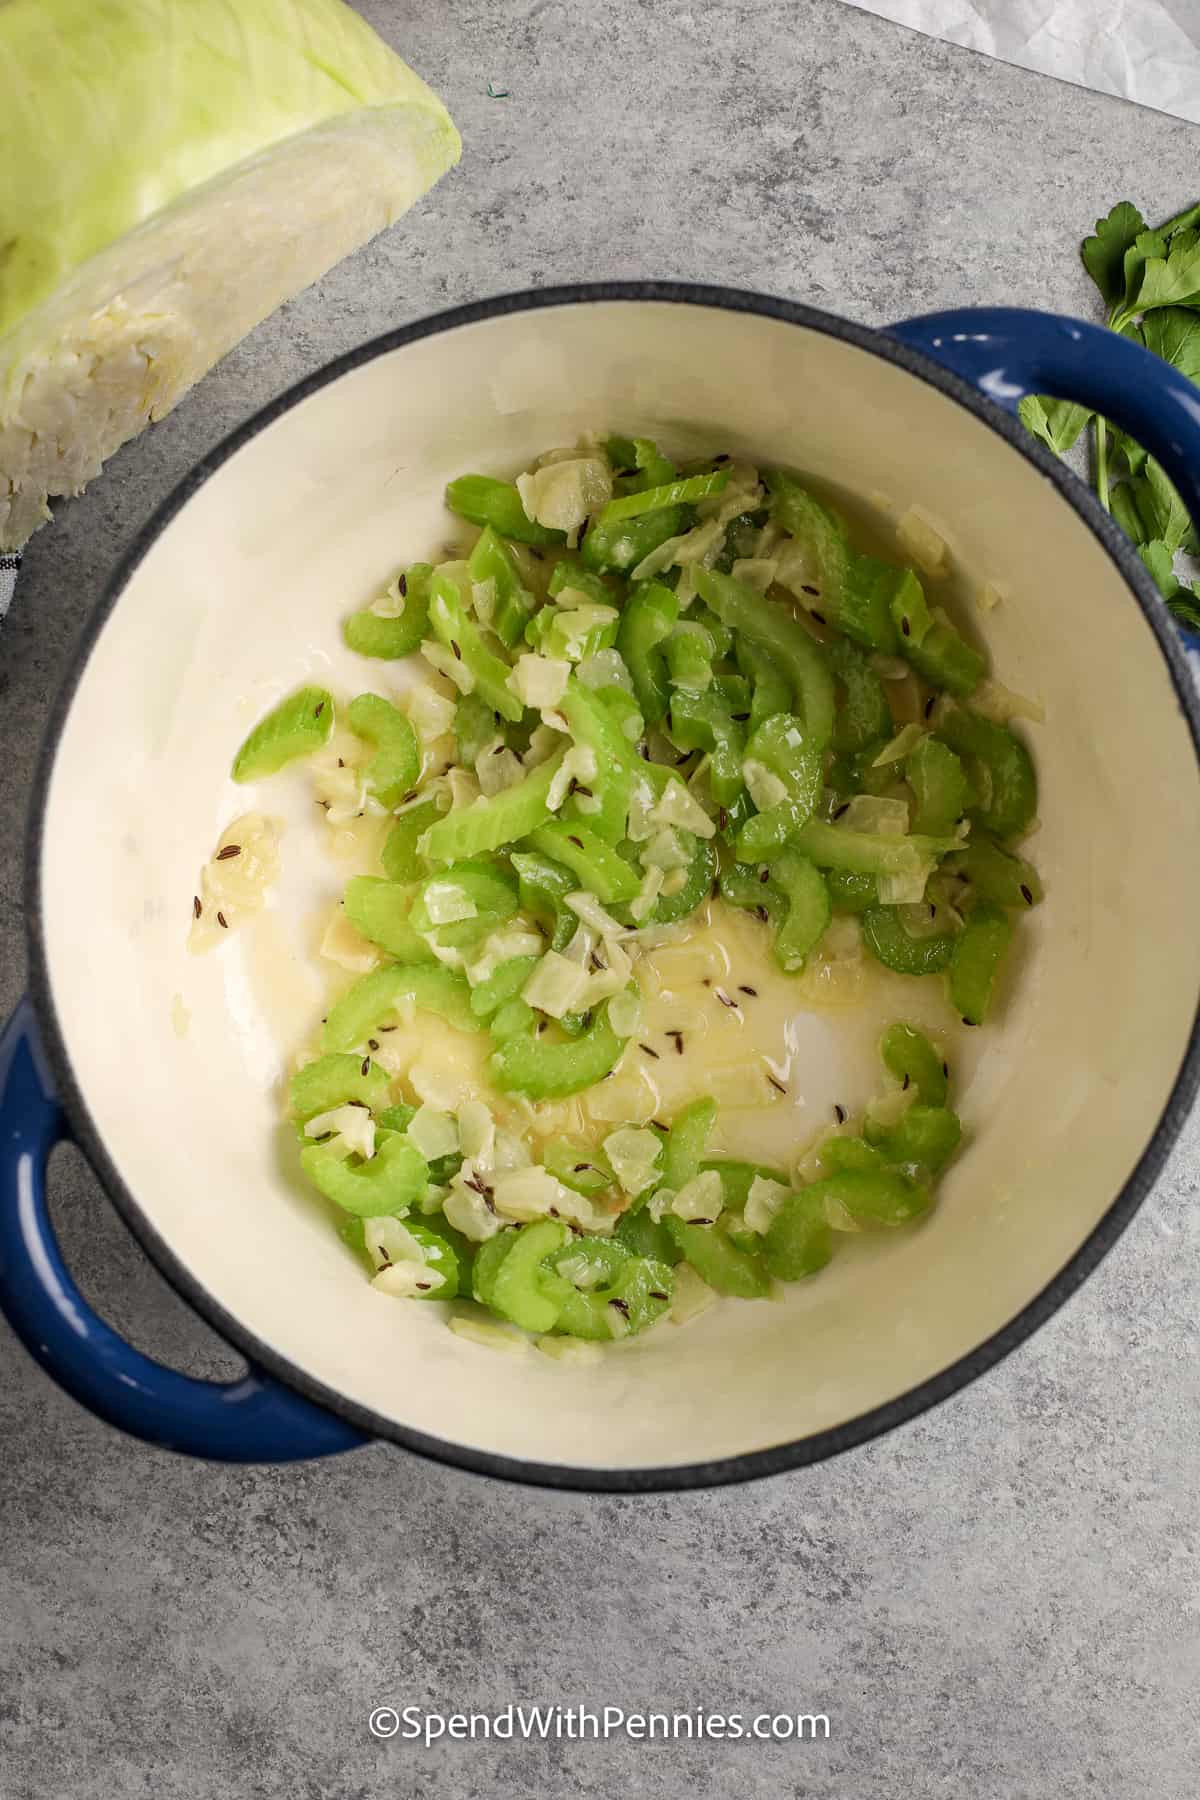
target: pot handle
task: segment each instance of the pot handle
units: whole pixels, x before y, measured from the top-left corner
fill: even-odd
[[[0,1311],[36,1360],[77,1401],[107,1422],[145,1441],[194,1456],[234,1462],[284,1462],[344,1451],[368,1441],[343,1421],[252,1368],[240,1381],[221,1383],[188,1377],[155,1362],[129,1345],[88,1306],[64,1264],[47,1208],[45,1174],[50,1151],[70,1133],[38,1040],[32,1009],[26,998],[0,1034]]]
[[[1133,342],[1105,328],[1059,315],[1017,308],[969,308],[919,316],[890,326],[887,333],[955,374],[1014,415],[1021,399],[1031,394],[1043,394],[1088,406],[1132,436],[1161,463],[1182,497],[1195,527],[1200,531],[1200,390],[1174,367]],[[1184,638],[1200,647],[1200,637],[1185,631]]]

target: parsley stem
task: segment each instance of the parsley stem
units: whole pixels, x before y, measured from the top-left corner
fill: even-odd
[[[1095,476],[1096,490],[1101,503],[1107,512],[1111,512],[1109,488],[1108,450],[1107,428],[1104,419],[1097,415],[1095,422]]]

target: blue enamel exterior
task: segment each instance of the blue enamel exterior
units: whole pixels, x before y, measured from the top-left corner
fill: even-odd
[[[146,1441],[194,1456],[236,1462],[291,1461],[354,1448],[367,1440],[341,1420],[287,1388],[251,1371],[239,1382],[217,1383],[187,1377],[160,1365],[129,1345],[94,1313],[66,1270],[49,1217],[45,1188],[46,1165],[53,1146],[67,1135],[66,1121],[40,1051],[30,1004],[21,1003],[0,1039],[0,1309],[32,1355],[62,1387],[96,1415]]]
[[[39,1040],[32,1005],[25,1000],[0,1036],[0,1310],[34,1357],[65,1390],[102,1419],[150,1443],[195,1456],[243,1463],[300,1460],[354,1448],[371,1440],[339,1417],[254,1369],[241,1381],[221,1384],[181,1376],[134,1350],[92,1311],[69,1275],[55,1239],[46,1204],[45,1171],[51,1150],[69,1131]],[[1200,392],[1168,365],[1113,333],[1069,318],[1015,309],[977,309],[929,315],[894,325],[888,335],[939,364],[1011,413],[1026,394],[1042,393],[1087,404],[1129,432],[1161,462],[1200,523]],[[1057,1299],[1044,1296],[1026,1310],[1025,1321],[902,1404],[832,1433],[812,1455],[748,1455],[719,1466],[648,1473],[596,1483],[564,1471],[460,1454],[453,1460],[511,1479],[541,1479],[552,1485],[644,1489],[699,1485],[794,1466],[860,1442],[950,1392],[1024,1337],[1087,1272],[1084,1259]],[[872,334],[788,304],[722,290],[673,288],[667,284],[616,284],[609,288],[566,290],[489,301],[395,335],[396,342],[509,308],[592,298],[669,299],[781,315],[867,343]],[[283,408],[388,344],[384,339],[318,375],[276,405]],[[271,408],[214,457],[214,468],[235,443],[270,420]],[[1124,1210],[1130,1214],[1142,1196],[1133,1183]],[[445,1447],[413,1442],[416,1449],[444,1455]],[[1183,633],[1190,647],[1200,651],[1200,638]],[[1126,1222],[1123,1216],[1107,1234],[1114,1237]],[[1156,1167],[1166,1149],[1149,1152]],[[203,467],[180,496],[206,473]]]
[[[1200,390],[1172,366],[1133,342],[1105,328],[1067,317],[1029,310],[1002,308],[952,310],[915,318],[890,327],[890,335],[935,360],[1014,415],[1021,399],[1035,393],[1084,404],[1122,428],[1159,461],[1177,488],[1193,521],[1200,522]],[[1180,631],[1190,650],[1200,652],[1200,634]]]

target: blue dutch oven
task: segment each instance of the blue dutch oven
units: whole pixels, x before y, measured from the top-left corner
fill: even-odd
[[[1200,935],[1200,720],[1183,646],[1137,555],[1082,484],[1030,439],[1013,417],[1020,397],[1037,392],[1082,402],[1123,427],[1156,455],[1200,519],[1200,393],[1170,367],[1114,334],[1064,318],[1014,310],[945,312],[878,332],[784,301],[724,289],[623,282],[504,296],[378,338],[290,391],[209,455],[152,518],[106,587],[51,721],[33,793],[28,851],[29,992],[0,1041],[0,1308],[33,1357],[86,1408],[141,1439],[199,1457],[263,1461],[318,1457],[377,1437],[475,1471],[554,1486],[640,1491],[733,1481],[814,1462],[893,1428],[986,1371],[1061,1305],[1120,1236],[1159,1171],[1196,1092]],[[446,1330],[438,1306],[408,1307],[376,1295],[277,1157],[280,1078],[312,1005],[299,958],[232,943],[210,958],[189,957],[185,943],[195,871],[246,795],[228,784],[229,753],[268,698],[327,667],[338,618],[398,562],[439,542],[441,485],[467,466],[508,471],[584,430],[620,427],[796,466],[874,507],[918,508],[943,531],[964,584],[991,582],[1004,599],[976,623],[1003,681],[1046,702],[1035,743],[1043,790],[1035,856],[1047,884],[1006,1006],[960,1100],[971,1134],[928,1225],[770,1305],[719,1305],[682,1332],[666,1327],[578,1369],[533,1354],[502,1359]],[[128,1346],[83,1300],[59,1252],[46,1208],[46,1159],[64,1137],[79,1143],[138,1242],[187,1301],[248,1360],[243,1380],[214,1384],[172,1372]]]

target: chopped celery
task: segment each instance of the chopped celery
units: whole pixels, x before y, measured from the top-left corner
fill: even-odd
[[[386,616],[367,608],[350,615],[343,623],[343,636],[347,646],[358,654],[381,659],[398,659],[416,651],[429,630],[428,611],[429,581],[433,571],[429,564],[417,563],[410,566],[394,583],[397,599],[403,603],[399,616]]]
[[[834,1229],[851,1231],[898,1227],[914,1220],[929,1210],[932,1200],[929,1190],[900,1171],[864,1169],[843,1170],[821,1179],[802,1190],[812,1204],[821,1206],[829,1223]]]
[[[435,572],[431,585],[429,615],[431,627],[435,636],[469,672],[474,681],[474,688],[491,708],[510,721],[520,721],[524,711],[522,703],[508,684],[511,668],[505,661],[488,648],[477,626],[467,613],[459,586],[448,574]]]
[[[461,1274],[457,1252],[441,1229],[435,1231],[426,1224],[406,1219],[406,1228],[421,1248],[426,1267],[442,1278],[439,1285],[430,1287],[429,1292],[420,1292],[420,1284],[412,1299],[433,1299],[445,1301],[455,1298],[460,1289]]]
[[[470,1004],[472,1012],[479,1019],[488,1020],[508,1002],[518,997],[540,960],[536,955],[512,957],[501,963],[494,973],[476,985],[471,991]]]
[[[567,867],[577,878],[576,885],[592,893],[605,904],[632,900],[641,886],[638,872],[614,849],[580,820],[566,821],[555,820],[543,825],[528,835],[528,840],[535,850]]]
[[[924,976],[939,972],[949,966],[957,940],[953,931],[936,931],[917,936],[907,929],[895,906],[870,906],[862,915],[863,941],[876,960],[899,974],[911,976]]]
[[[468,769],[474,768],[477,759],[496,739],[498,731],[495,711],[478,691],[460,696],[455,708],[454,729],[458,760]]]
[[[831,916],[831,902],[824,878],[813,863],[794,849],[786,848],[776,854],[771,865],[773,882],[783,894],[787,904],[787,917],[777,926],[774,944],[775,956],[781,968],[788,974],[799,973],[829,924]]]
[[[571,1041],[554,1043],[538,1037],[517,1034],[506,1038],[493,1053],[489,1063],[493,1079],[501,1090],[521,1093],[534,1100],[566,1097],[594,1085],[614,1068],[628,1040],[617,1035],[608,1020],[608,1003],[604,1003],[593,1015],[592,1023],[581,1036]]]
[[[334,707],[329,693],[323,688],[308,685],[297,690],[278,703],[251,731],[236,754],[232,768],[232,779],[240,784],[255,781],[276,772],[289,762],[319,749],[329,739],[334,723]]]
[[[347,711],[347,721],[354,732],[374,746],[376,753],[367,766],[366,778],[369,788],[383,806],[390,809],[404,800],[415,787],[420,773],[420,753],[415,732],[407,716],[390,702],[372,693],[365,693],[353,700]]]
[[[614,606],[621,605],[621,597],[613,586],[580,564],[560,561],[555,566],[549,579],[547,591],[552,598],[559,598],[566,589],[572,590],[590,603]]]
[[[610,1239],[585,1238],[574,1240],[565,1254],[551,1260],[561,1266],[582,1258],[590,1273],[599,1277],[599,1284],[580,1289],[566,1282],[567,1293],[562,1302],[556,1327],[559,1332],[583,1339],[613,1341],[646,1329],[668,1308],[673,1288],[673,1275],[669,1266],[628,1252],[623,1245]]]
[[[635,587],[623,610],[617,635],[616,645],[629,671],[643,716],[647,723],[656,723],[666,715],[670,697],[666,656],[662,647],[679,620],[679,602],[672,590],[655,581],[646,581]]]
[[[722,471],[676,480],[628,494],[610,501],[598,516],[598,524],[607,525],[680,504],[689,505],[721,492],[728,483],[728,471]]]
[[[863,652],[844,638],[835,641],[829,648],[829,666],[844,692],[839,704],[832,742],[837,752],[860,751],[891,733],[892,721],[883,684]]]
[[[869,1118],[865,1129],[867,1140],[881,1151],[888,1162],[907,1166],[919,1165],[932,1172],[940,1170],[953,1154],[961,1140],[961,1124],[955,1113],[943,1106],[924,1105],[919,1102],[909,1108],[895,1124],[885,1129],[873,1126]]]
[[[671,698],[669,727],[672,740],[681,751],[701,749],[709,753],[709,783],[714,800],[727,809],[744,789],[743,759],[747,755],[744,725],[734,718],[731,704],[715,692],[700,692],[676,689]]]
[[[967,784],[960,758],[946,745],[934,737],[925,737],[906,758],[905,775],[916,801],[912,822],[914,831],[931,835],[949,835],[963,815],[967,801]]]
[[[381,856],[384,873],[391,882],[410,883],[423,877],[428,871],[428,864],[417,848],[418,840],[442,815],[442,809],[435,800],[431,799],[409,807],[399,815],[384,844]]]
[[[476,1296],[503,1318],[533,1332],[549,1332],[558,1321],[568,1283],[543,1268],[547,1258],[564,1247],[569,1235],[567,1227],[558,1221],[546,1219],[527,1224],[514,1231],[506,1231],[482,1245],[474,1260],[473,1285]]]
[[[509,859],[518,876],[520,904],[522,908],[550,930],[550,948],[561,951],[574,934],[578,924],[577,916],[565,905],[567,895],[578,890],[579,882],[574,872],[552,858],[535,851],[514,851]]]
[[[1038,873],[1032,864],[1006,851],[983,833],[973,833],[958,864],[974,892],[981,898],[1009,908],[1018,909],[1035,906],[1044,898],[1044,889]]]
[[[602,1152],[586,1149],[563,1138],[557,1138],[545,1143],[542,1154],[542,1165],[566,1186],[590,1197],[606,1191],[614,1186],[614,1178]]]
[[[515,914],[518,907],[517,880],[504,868],[481,861],[454,863],[428,876],[414,891],[410,916],[412,926],[420,934],[434,934],[438,945],[456,947],[477,943]]]
[[[410,899],[408,887],[398,882],[367,876],[352,877],[346,887],[344,902],[347,919],[362,936],[377,944],[400,962],[408,964],[432,962],[433,954],[427,942],[420,936],[410,920]]]
[[[834,1250],[833,1236],[820,1196],[810,1188],[793,1192],[784,1202],[772,1220],[763,1238],[763,1260],[769,1273],[777,1279],[789,1282],[801,1280],[817,1272],[830,1262]]]
[[[820,868],[872,874],[917,874],[928,860],[953,852],[960,847],[958,838],[941,837],[895,836],[848,830],[819,820],[809,820],[794,837],[795,846]]]
[[[750,792],[760,810],[746,821],[738,835],[737,854],[740,861],[766,860],[796,834],[813,812],[821,793],[823,769],[822,747],[815,742],[799,718],[783,712],[764,722],[748,741],[743,767]],[[771,781],[772,797],[769,802],[762,798],[755,780],[762,770]]]
[[[467,575],[472,585],[492,582],[494,599],[490,626],[505,647],[511,650],[520,642],[537,605],[535,597],[523,583],[514,555],[491,525],[485,528],[473,549],[467,563]]]
[[[769,878],[765,882],[761,880],[760,872],[747,865],[734,863],[727,866],[720,874],[720,886],[722,897],[731,904],[758,915],[764,923],[768,922],[777,927],[787,918],[788,900],[781,887]]]
[[[669,924],[689,917],[711,891],[718,875],[719,863],[714,841],[698,837],[682,828],[677,828],[678,836],[690,854],[683,884],[673,893],[660,892],[643,923],[659,925]]]
[[[719,1293],[750,1299],[763,1298],[769,1293],[770,1278],[761,1258],[756,1252],[740,1249],[731,1241],[728,1225],[723,1216],[714,1224],[690,1223],[667,1213],[663,1221],[683,1257],[710,1287]]]
[[[553,817],[547,798],[566,752],[565,748],[535,768],[519,782],[497,794],[441,816],[418,840],[419,853],[438,863],[464,860],[525,838]]]
[[[374,1108],[386,1093],[390,1084],[387,1072],[377,1065],[356,1055],[334,1054],[323,1056],[306,1065],[293,1076],[289,1085],[289,1102],[292,1113],[302,1122],[353,1100]]]
[[[502,537],[538,547],[550,547],[564,543],[566,534],[542,526],[528,519],[516,485],[480,475],[464,475],[448,484],[445,497],[447,508],[477,525],[491,528]]]
[[[915,1086],[920,1100],[927,1105],[941,1107],[946,1099],[948,1078],[946,1066],[924,1033],[915,1027],[902,1022],[896,1022],[887,1029],[881,1041],[881,1055],[887,1069],[903,1082],[904,1087]]]
[[[580,554],[586,567],[598,573],[614,570],[626,572],[635,568],[654,550],[685,530],[689,514],[684,506],[672,506],[629,521],[619,521],[611,524],[593,523],[580,545]]]
[[[1037,784],[1031,758],[1023,743],[1010,730],[962,707],[949,707],[938,724],[938,735],[959,756],[975,757],[987,768],[989,779],[989,799],[971,810],[996,837],[1003,839],[1023,833],[1033,819],[1037,805]]]
[[[725,624],[755,642],[763,652],[774,658],[790,682],[806,734],[819,749],[825,747],[832,737],[835,715],[834,683],[823,651],[803,625],[782,606],[736,580],[698,567],[694,575],[702,598]]]
[[[991,1006],[996,980],[1012,936],[1012,924],[1007,914],[991,902],[983,901],[975,906],[955,944],[949,964],[948,982],[951,1001],[965,1023],[976,1026],[984,1023]]]
[[[427,1164],[403,1134],[382,1134],[376,1154],[362,1163],[344,1159],[334,1147],[315,1144],[301,1151],[302,1168],[324,1196],[348,1212],[366,1218],[402,1215],[424,1193],[428,1174]]]
[[[478,1030],[478,1023],[470,1009],[470,990],[464,977],[451,968],[397,965],[375,970],[361,977],[331,1008],[323,1028],[323,1045],[326,1051],[350,1050],[364,1045],[380,1026],[393,1020],[397,1007],[410,1000],[417,1009],[437,1012],[450,1024],[464,1031]]]
[[[705,1097],[691,1103],[673,1121],[666,1145],[662,1185],[677,1191],[686,1186],[699,1172],[706,1144],[716,1121],[718,1107],[715,1099]]]

